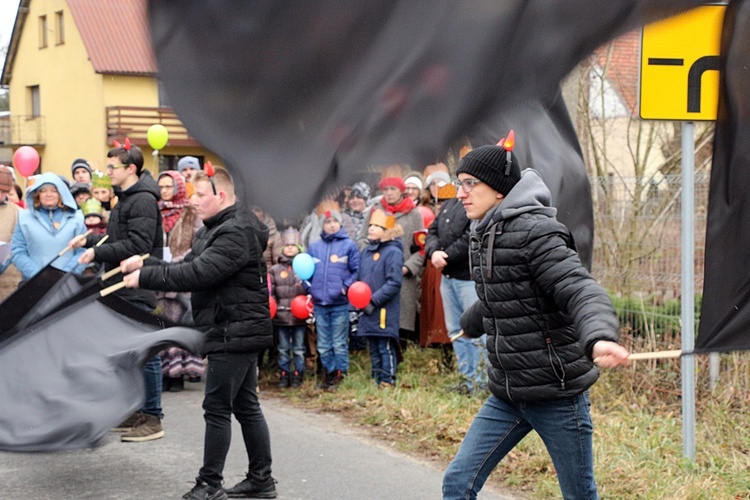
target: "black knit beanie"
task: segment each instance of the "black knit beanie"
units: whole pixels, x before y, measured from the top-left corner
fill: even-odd
[[[510,153],[511,161],[508,167],[507,158],[508,154],[505,149],[499,146],[487,145],[475,149],[466,154],[461,160],[455,174],[464,173],[472,175],[503,195],[507,195],[521,178],[521,170],[516,153]]]
[[[79,158],[74,161],[71,167],[71,173],[74,174],[76,169],[81,168],[85,169],[86,170],[91,174],[92,174],[92,170],[89,164],[85,159]]]

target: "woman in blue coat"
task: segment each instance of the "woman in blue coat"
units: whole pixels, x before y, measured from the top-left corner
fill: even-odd
[[[71,239],[86,232],[83,216],[67,186],[58,175],[51,173],[44,173],[37,178],[33,186],[29,187],[26,194],[27,209],[20,211],[12,239],[12,261],[21,273],[24,280],[28,280],[50,263],[56,268],[68,272],[81,273],[85,266],[78,264],[78,258],[84,249],[71,250],[58,257],[59,253],[66,248]]]
[[[395,217],[377,209],[371,213],[368,230],[368,244],[362,249],[360,259],[360,279],[368,284],[372,292],[371,302],[364,308],[359,322],[357,335],[365,337],[368,341],[372,367],[372,375],[380,388],[393,388],[396,381],[400,307],[400,293],[403,277],[403,249],[400,237],[403,233],[401,226],[397,225]]]

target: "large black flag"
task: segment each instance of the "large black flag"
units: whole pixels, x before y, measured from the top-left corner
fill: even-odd
[[[560,82],[576,64],[601,44],[634,27],[703,3],[696,0],[500,0],[415,0],[349,1],[323,0],[311,2],[260,0],[251,2],[155,0],[149,3],[153,45],[162,79],[172,105],[192,133],[226,160],[243,196],[275,216],[293,219],[314,205],[326,186],[359,180],[359,172],[369,166],[400,162],[419,168],[431,162],[475,126],[512,110],[555,101]],[[574,200],[570,206],[559,208],[576,220],[586,220],[589,207],[573,194],[561,195],[560,190],[583,191],[580,174],[567,177],[569,165],[560,160],[549,165],[533,165],[549,173],[544,177],[560,204]],[[527,147],[532,154],[545,143],[536,136]],[[575,137],[563,136],[574,143],[560,143],[576,154]],[[519,146],[527,139],[517,133]]]
[[[750,219],[750,0],[735,0],[730,3],[726,11],[721,48],[720,95],[710,185],[707,221],[704,289],[699,332],[695,351],[750,350],[750,271],[747,266],[750,261],[750,230],[748,226]]]
[[[199,331],[181,327],[165,328],[163,321],[113,295],[107,297],[82,299],[18,331],[0,342],[0,449],[10,451],[47,451],[87,447],[97,444],[112,427],[141,407],[145,396],[143,376],[140,369],[144,362],[167,345],[176,345],[195,352],[199,349],[202,336]]]

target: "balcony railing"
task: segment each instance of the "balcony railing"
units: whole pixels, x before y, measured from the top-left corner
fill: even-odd
[[[113,140],[123,141],[125,137],[130,138],[131,142],[139,146],[148,146],[147,134],[148,128],[155,124],[162,124],[168,131],[168,146],[185,147],[202,147],[199,141],[190,135],[172,108],[137,107],[125,106],[106,107],[107,131],[108,142],[111,146]]]
[[[45,145],[45,116],[26,116],[12,115],[0,120],[0,145],[13,147],[23,145],[41,146]]]

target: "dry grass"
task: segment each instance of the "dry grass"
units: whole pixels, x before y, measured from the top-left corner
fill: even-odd
[[[597,481],[602,498],[717,499],[750,499],[750,374],[750,354],[722,354],[721,380],[711,392],[708,388],[707,360],[697,357],[696,459],[693,463],[683,459],[679,360],[641,361],[626,369],[605,372],[591,391],[592,413],[595,424],[595,445]],[[306,408],[338,413],[354,425],[402,450],[446,465],[456,452],[465,433],[483,401],[483,397],[467,397],[445,391],[459,381],[453,369],[445,365],[439,349],[408,349],[400,366],[398,389],[380,391],[369,378],[369,358],[365,352],[352,355],[350,374],[335,393],[315,390],[315,382],[308,380],[301,389],[281,391],[275,388],[275,372],[264,375],[262,382],[264,389]],[[538,436],[531,434],[497,467],[490,480],[522,496],[537,498],[559,498],[559,489],[552,464]]]

